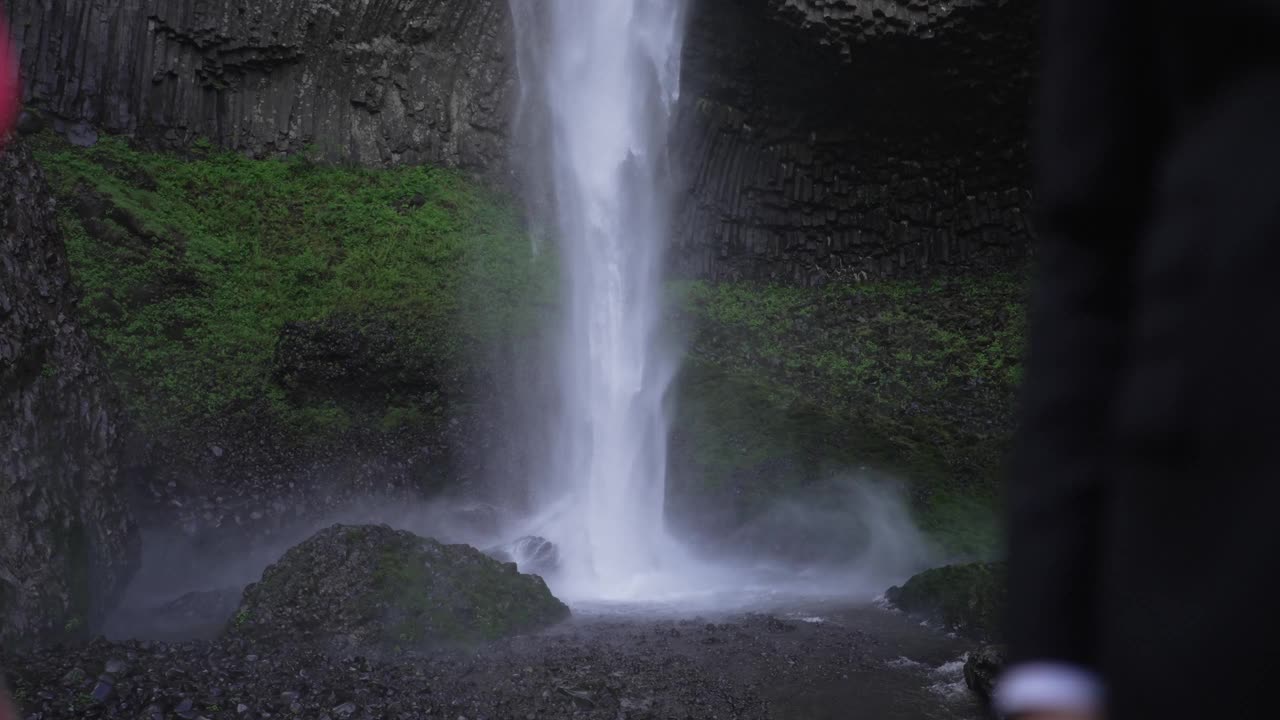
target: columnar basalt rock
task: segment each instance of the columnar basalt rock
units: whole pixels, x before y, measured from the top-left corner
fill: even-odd
[[[0,646],[19,647],[41,641],[82,637],[95,628],[120,592],[137,562],[137,537],[118,470],[122,417],[106,374],[85,332],[75,320],[75,294],[71,286],[62,239],[54,220],[54,204],[45,180],[26,149],[19,144],[0,151]]]
[[[12,1],[7,3],[25,77],[24,101],[52,115],[64,130],[84,125],[136,136],[158,145],[177,147],[202,138],[261,157],[312,149],[328,160],[348,160],[367,165],[429,163],[478,169],[496,168],[502,163],[511,72],[507,57],[508,33],[507,0],[265,0],[249,3],[232,0],[85,0],[81,2]]]
[[[690,27],[678,161],[684,173],[680,195],[686,201],[675,232],[675,264],[688,275],[814,284],[842,276],[860,279],[1005,264],[1026,257],[1029,234],[1025,129],[1031,82],[1033,15],[1027,4],[999,0],[945,3],[833,0],[751,0],[739,3],[699,3]]]
[[[673,262],[683,274],[722,279],[746,278],[814,285],[840,276],[865,278],[1008,264],[1025,257],[1029,234],[1025,128],[1033,52],[1033,4],[1008,0],[704,0],[695,4],[690,25],[677,158],[682,206],[674,232]],[[250,4],[221,0],[87,0],[77,3],[14,0],[8,4],[26,78],[25,98],[68,134],[87,144],[97,128],[126,133],[155,145],[180,147],[202,137],[259,156],[312,151],[327,159],[378,165],[425,162],[463,167],[497,178],[506,176],[516,72],[507,0],[267,0]]]

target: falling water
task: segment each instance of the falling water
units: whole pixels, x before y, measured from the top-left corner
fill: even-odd
[[[573,593],[605,597],[632,597],[669,569],[677,551],[664,530],[663,510],[668,422],[662,405],[677,362],[662,334],[662,261],[669,216],[666,180],[668,133],[679,89],[684,0],[511,0],[520,62],[523,116],[541,118],[544,132],[538,148],[550,183],[566,289],[565,328],[559,351],[561,405],[554,452],[541,488],[546,512],[542,531],[561,545],[565,577]]]

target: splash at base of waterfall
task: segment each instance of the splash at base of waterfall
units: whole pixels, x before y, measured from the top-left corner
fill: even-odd
[[[705,591],[699,587],[720,571],[714,564],[696,557],[689,549],[662,530],[647,535],[632,551],[633,555],[619,558],[616,550],[604,552],[590,546],[595,537],[587,525],[577,521],[575,512],[578,508],[575,498],[567,497],[519,525],[518,534],[544,537],[557,547],[559,562],[555,570],[542,573],[558,597],[567,602],[662,602]],[[623,561],[621,565],[606,564],[610,559]]]
[[[662,536],[663,546],[648,570],[616,576],[595,576],[594,568],[571,564],[572,558],[592,555],[575,551],[573,543],[586,540],[585,532],[573,532],[571,497],[535,516],[515,520],[505,528],[506,538],[544,537],[556,547],[556,566],[516,560],[522,571],[542,574],[555,594],[576,608],[600,612],[635,612],[681,615],[792,606],[817,601],[872,602],[889,587],[938,562],[936,550],[915,524],[901,485],[856,475],[842,475],[828,480],[820,490],[794,493],[731,534],[713,543],[686,543]]]

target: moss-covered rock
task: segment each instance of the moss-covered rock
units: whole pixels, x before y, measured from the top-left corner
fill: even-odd
[[[995,639],[1001,634],[1006,596],[1006,564],[1001,562],[945,566],[928,570],[910,578],[903,586],[890,588],[886,593],[886,599],[901,610],[936,620],[951,630],[977,639]]]
[[[384,526],[352,526],[334,525],[291,549],[276,563],[266,569],[260,582],[248,586],[226,632],[257,642],[306,642],[337,651],[384,653],[487,641],[542,628],[568,617],[568,608],[551,594],[541,577],[520,574],[513,563],[501,563],[466,545],[449,545]]]

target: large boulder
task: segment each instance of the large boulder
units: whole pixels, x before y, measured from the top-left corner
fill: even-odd
[[[551,594],[541,577],[520,574],[514,564],[500,562],[467,545],[447,545],[385,526],[352,526],[333,525],[288,551],[279,561],[265,570],[261,581],[248,587],[227,631],[230,635],[270,643],[300,641],[338,652],[356,651],[375,654],[486,641],[543,628],[568,617],[568,608]]]
[[[20,142],[0,152],[0,647],[21,647],[45,641],[75,640],[95,631],[137,565],[138,542],[118,464],[122,443],[122,412],[104,368],[76,316],[76,303],[50,189],[28,150]]]
[[[941,623],[948,629],[969,637],[985,640],[999,637],[1004,613],[1006,593],[1006,564],[1001,562],[944,566],[928,570],[910,578],[903,586],[890,588],[885,596],[890,603],[908,613],[920,615]]]

